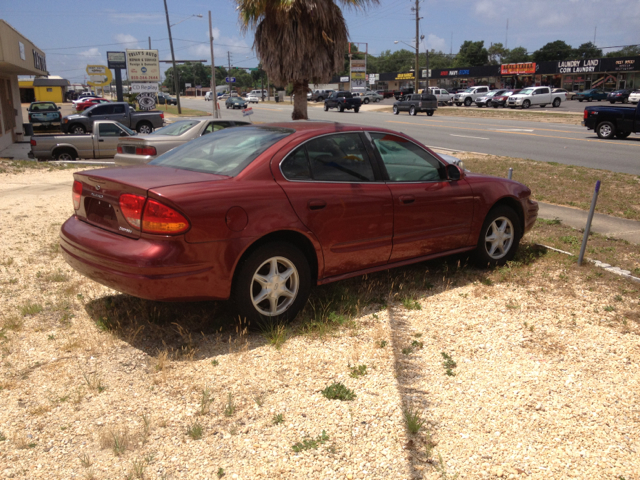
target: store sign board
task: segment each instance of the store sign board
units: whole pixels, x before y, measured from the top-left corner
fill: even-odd
[[[397,73],[395,80],[415,80],[414,74],[412,73],[399,73],[398,75]]]
[[[121,52],[107,51],[107,61],[109,69],[126,69],[126,52]]]
[[[41,71],[46,72],[47,70],[46,65],[46,61],[45,56],[41,54],[37,51],[34,49],[32,49],[32,53],[34,62],[34,68]]]
[[[615,61],[614,70],[617,71],[630,71],[637,70],[638,64],[635,59],[628,59],[626,60],[617,60]]]
[[[501,64],[501,74],[504,75],[532,74],[536,73],[536,62],[526,62],[528,63],[523,63]]]
[[[348,83],[350,81],[350,77],[346,76],[342,76],[341,78],[340,76],[340,82],[343,83]]]
[[[103,87],[110,84],[112,80],[111,70],[106,67],[108,66],[100,65],[87,65],[86,69],[86,73],[93,79],[87,82],[88,86],[99,87]]]
[[[134,93],[151,92],[156,93],[159,91],[159,87],[157,83],[131,83],[131,92]]]
[[[160,72],[159,65],[158,50],[144,50],[140,49],[132,50],[126,49],[127,67],[127,71],[128,79],[133,82],[145,81],[152,82],[160,82]]]
[[[599,71],[599,67],[600,59],[591,59],[589,60],[584,60],[562,61],[557,62],[557,73],[587,73]]]

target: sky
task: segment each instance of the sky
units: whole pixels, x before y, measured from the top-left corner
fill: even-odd
[[[592,40],[600,47],[640,44],[640,0],[420,0],[420,34],[425,36],[420,47],[456,53],[464,40],[483,40],[486,46],[500,42],[511,48],[521,45],[531,52],[551,41],[562,40],[575,47]],[[52,75],[59,75],[75,83],[84,81],[86,64],[106,64],[106,51],[123,51],[128,48],[148,48],[148,38],[163,60],[171,59],[164,6],[162,0],[112,0],[108,2],[56,0],[0,0],[0,16],[46,53],[47,67]],[[208,24],[208,10],[212,11],[216,65],[227,65],[229,53],[232,67],[255,67],[258,62],[253,48],[253,32],[242,33],[234,3],[230,0],[167,0],[176,58],[189,60],[210,59]],[[368,44],[369,53],[377,55],[384,51],[408,47],[395,41],[413,43],[415,38],[415,0],[381,0],[363,10],[343,9],[351,41]],[[161,63],[162,71],[170,65]]]

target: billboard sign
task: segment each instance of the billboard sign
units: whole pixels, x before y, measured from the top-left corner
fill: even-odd
[[[351,62],[351,92],[365,91],[367,86],[366,75],[366,60],[352,59]]]
[[[138,93],[149,92],[156,93],[159,91],[159,87],[157,83],[131,83],[131,93]]]
[[[144,81],[147,82],[160,82],[160,70],[159,65],[158,50],[144,50],[140,49],[132,50],[126,49],[127,67],[127,73],[129,81],[136,82]]]
[[[528,63],[523,63],[501,64],[501,74],[504,75],[532,74],[536,74],[536,63],[532,62],[526,62]]]
[[[106,66],[102,65],[87,65],[86,70],[87,74],[93,79],[87,82],[88,85],[95,87],[102,87],[110,84],[112,80],[112,76],[111,71]]]
[[[107,61],[109,69],[126,69],[126,52],[121,52],[107,51]]]

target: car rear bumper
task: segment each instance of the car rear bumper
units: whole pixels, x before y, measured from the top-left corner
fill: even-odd
[[[144,238],[134,239],[113,233],[91,225],[73,216],[61,226],[60,237],[61,251],[66,262],[84,276],[115,290],[141,298],[152,300],[172,301],[219,300],[229,298],[232,277],[229,271],[216,267],[215,258],[224,258],[216,249],[226,248],[226,242],[215,242],[203,244],[188,244],[183,237],[168,237],[160,236],[156,239]]]

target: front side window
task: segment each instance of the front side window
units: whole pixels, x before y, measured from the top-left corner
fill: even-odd
[[[93,115],[105,115],[110,114],[108,110],[110,106],[106,105],[102,105],[100,106],[96,106],[92,108],[88,109],[91,113]]]
[[[99,135],[102,137],[119,137],[122,132],[118,126],[114,124],[109,123],[99,124]]]
[[[436,158],[412,142],[403,138],[394,135],[382,133],[372,133],[371,136],[384,164],[391,182],[427,182],[440,181],[446,178],[445,168]]]

